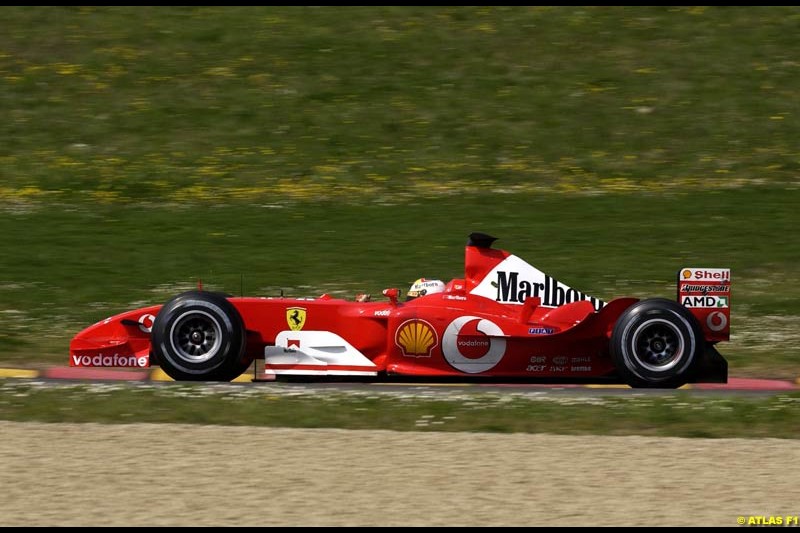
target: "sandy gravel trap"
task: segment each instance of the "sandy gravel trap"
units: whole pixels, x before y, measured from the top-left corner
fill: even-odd
[[[677,438],[570,436],[530,434],[440,433],[141,424],[121,425],[0,422],[0,487],[0,525],[297,525],[736,525],[738,516],[800,515],[800,441],[772,439],[681,439]]]

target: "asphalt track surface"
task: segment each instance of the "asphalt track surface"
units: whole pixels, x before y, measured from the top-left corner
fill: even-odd
[[[504,383],[410,382],[397,381],[379,382],[336,380],[275,381],[272,376],[258,376],[260,381],[255,381],[252,369],[245,373],[229,385],[234,386],[307,390],[370,391],[379,392],[404,391],[424,391],[428,394],[448,395],[452,393],[485,392],[521,392],[560,395],[588,396],[671,395],[688,392],[692,395],[731,395],[772,394],[800,391],[800,377],[796,381],[730,377],[727,384],[689,384],[679,389],[634,389],[622,384],[532,383]],[[26,369],[0,368],[0,378],[32,379],[51,383],[68,382],[148,382],[168,386],[172,380],[159,367],[131,370],[95,368],[50,367],[38,370]]]

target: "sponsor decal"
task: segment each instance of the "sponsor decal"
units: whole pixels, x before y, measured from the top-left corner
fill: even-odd
[[[688,284],[682,284],[680,288],[681,292],[699,292],[703,294],[712,293],[730,293],[730,285],[725,284],[717,285]]]
[[[570,371],[575,372],[589,372],[593,369],[591,368],[593,367],[586,365],[582,366],[572,366],[570,367]]]
[[[268,345],[263,348],[265,370],[273,370],[277,373],[300,375],[366,375],[359,372],[376,372],[375,364],[342,337],[330,331],[303,330],[294,332],[287,329],[279,332],[276,337],[273,345]]]
[[[706,319],[706,324],[711,331],[717,332],[721,331],[726,328],[728,322],[728,318],[723,312],[717,311],[709,313]]]
[[[591,357],[587,356],[579,356],[575,357],[572,357],[570,360],[571,363],[590,363],[591,361]]]
[[[295,352],[300,349],[300,340],[298,339],[287,339],[286,342],[286,348],[284,348],[284,353]]]
[[[110,355],[97,354],[92,356],[86,355],[72,355],[72,366],[87,367],[146,367],[148,364],[148,356],[136,356],[134,355],[122,356],[118,354]]]
[[[530,359],[530,363],[537,364],[546,362],[546,357],[542,356],[531,356]]]
[[[519,278],[519,272],[497,271],[497,280],[492,285],[497,288],[495,300],[502,303],[523,303],[529,297],[541,297],[541,306],[550,307],[555,307],[581,300],[589,300],[597,311],[605,304],[600,300],[568,287],[562,284],[553,278],[545,274],[542,282],[531,281]]]
[[[389,316],[391,311],[389,309],[385,310],[378,310],[374,312],[374,316],[379,317],[387,317]]]
[[[564,365],[568,362],[566,361],[568,360],[566,356],[557,356],[552,359],[553,364],[560,365]]]
[[[554,333],[554,328],[544,327],[531,327],[533,328],[529,328],[528,333],[532,335],[548,334],[547,335]]]
[[[454,300],[465,301],[468,299],[464,296],[454,295],[446,295],[442,298],[449,300]]]
[[[298,331],[302,329],[306,321],[306,309],[301,307],[290,307],[286,309],[286,317],[287,323],[292,331]]]
[[[688,308],[728,308],[728,297],[724,296],[684,296],[681,301],[682,305]]]
[[[583,300],[590,301],[597,311],[605,305],[603,301],[571,288],[537,269],[516,256],[511,255],[506,258],[490,271],[470,293],[493,299],[501,303],[517,304],[522,305],[528,297],[540,297],[540,305],[544,307],[558,307],[565,304]]]
[[[144,314],[138,318],[139,329],[145,333],[151,333],[153,324],[155,319],[155,316],[151,314]]]
[[[395,343],[401,350],[403,355],[407,357],[430,357],[433,349],[438,345],[438,336],[432,325],[426,321],[418,319],[413,319],[403,322],[398,328],[395,335]]]
[[[471,374],[487,371],[497,365],[504,356],[506,349],[506,342],[504,331],[492,321],[473,316],[462,316],[452,321],[445,330],[442,343],[442,351],[447,362],[456,369]]]
[[[681,280],[707,281],[731,281],[730,269],[706,268],[684,268],[681,273]]]
[[[526,369],[527,372],[542,372],[546,369],[546,365],[528,365]]]

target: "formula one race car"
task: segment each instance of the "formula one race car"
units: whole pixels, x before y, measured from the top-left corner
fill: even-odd
[[[80,332],[70,344],[70,366],[145,367],[158,364],[174,380],[234,380],[256,360],[264,359],[263,374],[279,378],[291,376],[375,379],[594,382],[623,382],[635,387],[677,387],[689,382],[727,382],[727,363],[713,345],[729,339],[730,315],[730,269],[711,268],[681,268],[678,274],[678,300],[621,298],[606,303],[567,286],[510,253],[490,247],[496,238],[480,233],[472,233],[466,246],[464,277],[444,283],[421,280],[412,288],[416,298],[402,302],[397,288],[383,291],[386,302],[349,301],[324,295],[316,298],[236,297],[200,290],[181,293],[164,304],[130,311],[108,318]]]

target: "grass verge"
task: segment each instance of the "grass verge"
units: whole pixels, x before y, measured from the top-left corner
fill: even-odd
[[[434,395],[424,389],[386,391],[347,391],[339,389],[312,389],[278,385],[248,386],[183,384],[171,386],[105,384],[50,384],[7,381],[0,385],[0,419],[17,421],[126,423],[140,422],[316,428],[379,429],[406,431],[467,431],[509,433],[513,432],[569,434],[638,435],[721,438],[800,438],[800,427],[795,422],[800,416],[800,392],[771,396],[721,396],[697,397],[684,394],[587,397],[544,393],[496,393],[456,391]]]

